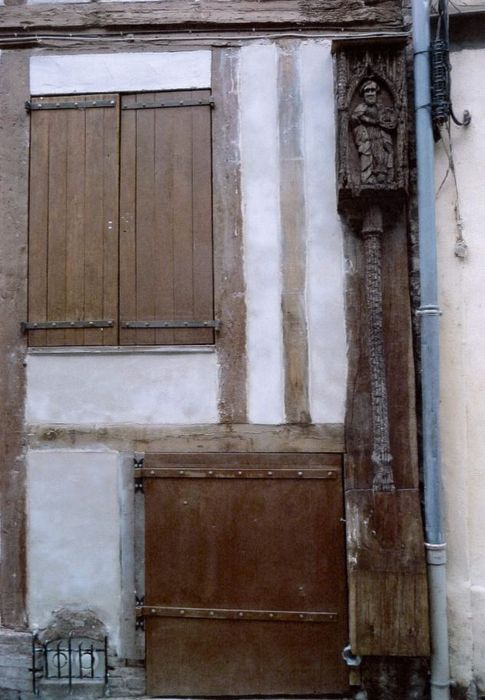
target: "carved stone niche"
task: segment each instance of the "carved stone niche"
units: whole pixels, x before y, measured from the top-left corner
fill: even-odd
[[[408,178],[406,72],[403,40],[390,40],[384,43],[356,42],[335,42],[333,47],[336,63],[337,121],[337,181],[339,210],[352,218],[363,215],[368,204],[377,203],[384,209],[393,208],[401,203],[406,195]]]

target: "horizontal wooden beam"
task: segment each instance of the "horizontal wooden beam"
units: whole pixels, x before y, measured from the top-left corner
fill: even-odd
[[[345,450],[343,424],[285,425],[278,426],[264,425],[234,424],[229,425],[167,426],[148,426],[144,427],[132,425],[91,426],[57,425],[33,425],[28,428],[30,447],[54,448],[95,446],[101,444],[120,449],[144,452],[301,452],[328,453],[341,453]]]
[[[356,28],[370,26],[374,29],[401,28],[402,18],[399,0],[300,0],[240,0],[231,3],[226,0],[161,0],[153,3],[128,2],[94,3],[76,6],[69,4],[48,4],[40,6],[5,6],[0,9],[0,31],[13,30],[61,30],[118,29],[122,27],[184,28],[245,27],[261,26],[278,28],[282,26],[303,25],[307,26]]]

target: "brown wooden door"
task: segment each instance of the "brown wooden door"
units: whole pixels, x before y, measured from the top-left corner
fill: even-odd
[[[146,576],[145,617],[148,693],[162,696],[295,695],[345,692],[348,676],[340,654],[348,638],[345,572],[341,455],[289,454],[233,454],[146,455],[143,473],[146,516]]]

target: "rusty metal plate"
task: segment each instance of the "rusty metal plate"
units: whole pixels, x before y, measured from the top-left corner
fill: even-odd
[[[348,675],[340,653],[348,638],[341,471],[337,462],[311,456],[307,464],[303,455],[252,455],[238,462],[233,456],[221,455],[210,461],[208,456],[179,455],[172,460],[145,458],[145,469],[168,470],[187,467],[205,472],[247,471],[249,478],[145,478],[146,548],[146,583],[144,612],[154,610],[146,619],[147,663],[149,693],[163,695],[309,694],[345,691]],[[282,477],[251,476],[269,469]],[[294,471],[314,472],[313,478],[298,477]],[[332,472],[332,477],[320,478],[323,473]]]

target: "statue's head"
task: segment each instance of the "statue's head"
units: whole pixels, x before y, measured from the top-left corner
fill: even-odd
[[[374,105],[377,101],[377,97],[379,90],[379,86],[375,80],[369,79],[364,82],[361,87],[359,91],[367,105]]]

